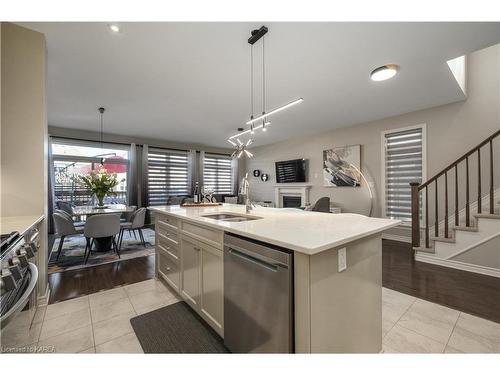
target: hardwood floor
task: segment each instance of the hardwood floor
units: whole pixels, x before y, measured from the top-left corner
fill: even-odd
[[[391,289],[500,323],[500,279],[492,277],[425,263],[414,261],[410,244],[396,241],[383,240],[383,286]],[[49,304],[70,299],[123,285],[140,282],[154,277],[154,256],[138,258],[71,271],[49,274],[49,281],[51,292]]]
[[[50,304],[109,289],[146,280],[154,277],[155,267],[155,256],[146,256],[142,257],[75,270],[53,273],[49,275],[49,283],[51,291],[49,302]]]
[[[420,262],[414,262],[411,244],[383,239],[383,286],[407,294],[487,319],[500,323],[500,279],[493,277]]]

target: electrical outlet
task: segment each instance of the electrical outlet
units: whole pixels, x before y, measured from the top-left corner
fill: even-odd
[[[338,250],[338,272],[340,272],[344,271],[347,267],[346,248],[342,248]]]

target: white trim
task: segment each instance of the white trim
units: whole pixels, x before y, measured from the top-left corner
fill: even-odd
[[[419,254],[418,251],[415,255],[415,260],[418,261],[437,265],[456,269],[500,278],[500,269],[470,264],[452,260],[448,259],[443,259],[430,255]]]
[[[492,235],[482,239],[480,241],[473,244],[463,249],[444,258],[445,259],[451,259],[455,257],[471,250],[499,236],[500,236],[500,232],[496,233]]]
[[[381,207],[382,217],[386,219],[385,192],[386,183],[385,176],[385,138],[386,134],[389,134],[404,131],[416,129],[421,129],[422,133],[422,182],[426,181],[427,177],[427,142],[426,123],[422,123],[420,124],[404,127],[385,130],[381,132],[381,187],[380,191],[381,197]],[[422,217],[425,217],[425,195],[422,200],[423,206]]]
[[[482,203],[482,213],[488,213],[489,205],[489,193],[484,195],[483,195],[481,199]],[[472,215],[477,213],[478,203],[476,199],[474,202],[470,203],[470,207],[471,223],[474,219]],[[466,208],[464,207],[459,210],[459,223],[464,223],[465,219]],[[455,220],[454,211],[449,214],[448,224],[451,229],[455,224]],[[497,201],[500,197],[500,188],[494,189],[494,202],[497,202],[494,207],[498,207],[498,203]],[[441,234],[444,230],[444,225],[445,221],[444,218],[440,220],[438,229]],[[429,232],[432,233],[434,232],[434,225],[429,227]]]

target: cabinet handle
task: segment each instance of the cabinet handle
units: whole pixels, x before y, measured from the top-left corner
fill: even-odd
[[[196,247],[194,247],[194,250],[198,251],[202,250],[200,248]]]

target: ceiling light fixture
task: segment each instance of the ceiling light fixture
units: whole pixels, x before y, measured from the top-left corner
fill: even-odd
[[[241,136],[249,133],[253,134],[252,132],[252,128],[238,133],[228,138],[228,141],[237,138]],[[253,126],[253,131],[263,128],[264,124],[261,124],[257,126]],[[268,121],[265,123],[265,127],[269,126],[271,123],[272,122]]]
[[[108,24],[109,29],[113,32],[115,33],[119,33],[120,31],[120,27],[118,25],[114,24],[110,24],[109,26]]]
[[[238,133],[228,138],[228,141],[232,144],[231,140],[239,137],[247,133],[254,134],[256,130],[261,128],[263,132],[267,131],[267,126],[271,124],[268,117],[290,107],[302,102],[304,98],[300,98],[274,109],[266,113],[266,87],[265,64],[265,34],[267,34],[268,30],[267,26],[262,26],[260,29],[252,30],[248,42],[251,46],[250,56],[251,60],[250,87],[250,120],[246,122],[246,125],[250,125],[250,129]],[[262,115],[255,117],[254,114],[254,76],[253,78],[254,68],[253,45],[262,38]],[[261,122],[261,125],[255,126],[257,122]]]
[[[303,101],[303,97],[293,101],[289,103],[275,109],[274,109],[267,113],[262,114],[262,115],[250,120],[245,124],[249,125],[269,116],[276,113],[288,108],[294,105],[301,103]]]
[[[236,139],[238,143],[236,143],[230,140],[228,140],[234,147],[235,145],[235,150],[232,154],[231,156],[232,158],[236,157],[239,158],[244,154],[249,158],[253,157],[253,154],[249,151],[247,149],[248,146],[253,142],[251,138],[245,143],[244,143],[238,138]]]
[[[371,72],[370,77],[373,81],[382,81],[387,80],[394,77],[398,72],[399,70],[399,66],[395,64],[388,64],[383,66],[382,66],[375,69]]]

